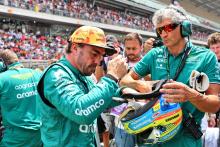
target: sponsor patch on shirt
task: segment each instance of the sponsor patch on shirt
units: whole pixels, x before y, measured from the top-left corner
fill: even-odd
[[[101,99],[100,100],[89,106],[85,109],[81,109],[77,108],[75,111],[75,114],[80,116],[84,115],[87,116],[97,109],[101,107],[100,106],[104,105],[104,101],[105,100]]]
[[[24,80],[31,78],[33,75],[33,73],[21,73],[23,74],[19,74],[11,75],[11,78],[17,79]]]
[[[156,59],[156,68],[159,69],[166,69],[166,65],[167,59],[166,59],[159,57]]]

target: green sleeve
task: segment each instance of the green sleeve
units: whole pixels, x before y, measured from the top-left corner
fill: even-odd
[[[151,50],[146,54],[145,55],[134,67],[133,69],[135,73],[139,75],[140,78],[144,77],[149,74],[150,74],[152,62],[153,62],[153,56],[155,51],[154,50],[153,48],[152,50]]]
[[[125,86],[121,87],[118,89],[117,90],[114,96],[115,97],[120,97],[122,94],[122,89],[126,88],[124,87]],[[113,108],[113,107],[123,104],[121,103],[117,102],[113,100],[109,107],[109,108]]]
[[[103,77],[100,82],[96,85],[87,93],[82,89],[82,84],[75,76],[69,77],[71,76],[60,68],[56,66],[52,68],[46,73],[44,81],[44,93],[45,97],[49,100],[49,102],[53,104],[60,113],[69,119],[79,124],[90,124],[112,103],[112,96],[114,96],[118,87],[117,83],[107,77]]]

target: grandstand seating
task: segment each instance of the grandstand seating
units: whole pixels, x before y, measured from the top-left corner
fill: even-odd
[[[130,13],[129,11],[127,12],[120,11],[116,9],[112,9],[103,7],[99,5],[94,5],[92,1],[81,0],[67,1],[63,0],[57,1],[47,0],[49,1],[37,1],[35,2],[31,0],[28,1],[24,0],[16,1],[16,2],[12,0],[7,0],[9,1],[5,4],[9,6],[32,10],[36,12],[43,12],[52,14],[77,18],[98,22],[110,24],[115,25],[121,25],[121,26],[133,28],[147,31],[152,32],[154,31],[153,24],[151,23],[151,19],[152,15],[145,16],[145,17],[135,14]],[[210,32],[209,33],[203,32],[196,30],[193,35],[193,39],[204,41],[206,41],[207,37]],[[207,26],[207,22],[205,25]]]
[[[0,30],[0,48],[3,49],[9,48],[16,52],[20,59],[33,59],[44,60],[56,58],[57,60],[61,56],[64,49],[67,45],[67,40],[62,38],[61,36],[46,36],[38,34],[30,33],[23,33],[18,31],[12,30],[4,31],[6,30]]]
[[[149,32],[154,32],[153,24],[151,23],[151,19],[152,15],[141,15],[132,13],[128,11],[124,11],[117,9],[113,7],[109,7],[99,4],[101,3],[94,4],[92,0],[74,0],[70,1],[64,0],[50,0],[44,1],[22,0],[15,1],[13,0],[0,0],[0,4],[2,5],[30,10],[36,12],[40,12],[67,17],[77,18],[92,21],[98,22],[106,24],[117,25],[125,27],[129,27],[138,30],[143,30]],[[57,32],[62,32],[58,29],[67,30],[63,35],[59,34],[51,35],[54,31],[49,35],[47,35],[43,32],[35,32],[27,31],[28,29],[22,28],[28,26],[27,24],[23,25],[19,29],[15,27],[11,27],[14,23],[1,22],[0,30],[0,48],[11,48],[19,55],[20,59],[27,59],[31,60],[35,59],[42,60],[46,60],[54,58],[60,58],[63,50],[67,45],[66,37],[69,35],[66,33],[70,31],[69,27],[65,27],[62,25],[58,25],[54,28],[55,25],[48,26],[52,28]],[[207,28],[203,28],[202,31],[198,28],[194,28],[192,39],[201,41],[205,42],[209,33],[211,33],[211,30],[204,31]],[[9,26],[5,29],[4,25]]]

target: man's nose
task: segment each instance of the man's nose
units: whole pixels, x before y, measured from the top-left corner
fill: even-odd
[[[127,50],[127,54],[130,54],[134,52],[131,50]]]
[[[103,59],[103,57],[101,56],[96,58],[95,57],[95,62],[96,64],[100,64],[100,63]]]
[[[162,29],[161,35],[160,33],[161,38],[165,38],[167,36],[167,32],[163,30]]]

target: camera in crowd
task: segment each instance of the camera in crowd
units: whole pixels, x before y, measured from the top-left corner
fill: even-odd
[[[157,37],[153,43],[153,48],[159,47],[163,45],[163,43],[161,39],[158,38]]]

